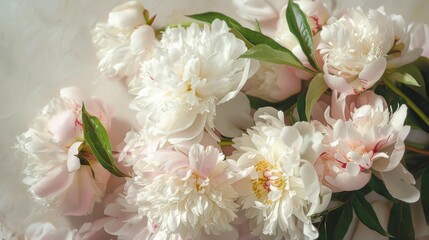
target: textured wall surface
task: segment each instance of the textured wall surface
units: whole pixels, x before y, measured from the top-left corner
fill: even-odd
[[[127,107],[129,99],[126,94],[126,88],[117,82],[103,78],[97,71],[97,61],[91,41],[90,32],[96,21],[106,20],[110,8],[124,1],[118,0],[37,0],[0,0],[0,150],[0,221],[17,231],[24,229],[28,223],[39,219],[40,211],[33,203],[26,191],[26,187],[22,184],[21,161],[15,157],[14,143],[17,135],[25,131],[30,125],[33,118],[51,98],[57,96],[60,88],[74,84],[84,88],[92,95],[98,95],[113,105],[121,119],[132,124],[135,115]],[[222,11],[230,15],[235,14],[230,0],[146,0],[144,5],[158,15],[156,24],[160,26],[186,19],[181,15],[212,10]],[[377,7],[381,4],[385,4],[385,10],[389,13],[403,14],[408,22],[429,22],[427,15],[429,8],[429,0],[367,0],[363,1],[351,0],[339,0],[336,5],[337,9],[348,6]],[[60,225],[69,223],[54,214],[45,215],[44,219],[50,218]]]

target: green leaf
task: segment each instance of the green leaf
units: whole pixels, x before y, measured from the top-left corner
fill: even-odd
[[[427,93],[426,90],[426,85],[425,80],[420,70],[416,64],[419,64],[415,62],[410,64],[409,64],[396,69],[396,71],[400,73],[405,74],[411,75],[414,80],[416,81],[417,85],[417,86],[410,85],[410,89],[411,88],[416,92],[426,99],[428,99]]]
[[[324,80],[323,74],[319,73],[311,80],[305,99],[305,114],[307,119],[310,119],[312,109],[316,103],[328,88]]]
[[[215,12],[207,12],[201,14],[189,15],[188,17],[208,23],[212,23],[215,19],[219,19],[225,21],[228,26],[233,30],[232,32],[238,31],[236,32],[240,33],[235,35],[250,44],[247,44],[248,48],[258,45],[262,44],[267,45],[272,49],[284,52],[288,59],[293,58],[293,60],[287,62],[293,62],[298,67],[304,70],[310,72],[314,72],[304,67],[297,57],[288,49],[284,47],[271,38],[257,31],[254,31],[241,25],[235,20],[223,14]]]
[[[319,69],[315,55],[315,52],[313,38],[313,34],[311,29],[307,21],[307,18],[300,8],[298,4],[294,3],[293,0],[289,0],[288,5],[286,11],[286,19],[290,30],[295,36],[298,40],[299,43],[311,66],[316,69]]]
[[[297,102],[297,110],[300,121],[308,121],[308,119],[306,115],[306,92],[302,92],[299,96]]]
[[[391,201],[395,201],[395,200],[387,189],[385,185],[382,180],[381,180],[374,175],[372,175],[370,180],[369,183],[370,187],[377,193],[382,196]]]
[[[386,85],[383,85],[379,84],[375,90],[377,94],[382,95],[385,99],[387,103],[391,108],[392,112],[396,111],[399,106],[403,104],[406,104],[406,102],[403,98],[399,96],[394,92]],[[411,126],[415,128],[421,129],[427,132],[429,132],[429,126],[411,109],[409,109],[405,123]]]
[[[426,222],[429,226],[429,167],[426,167],[421,178],[421,201],[423,209],[424,214],[425,216]]]
[[[83,125],[84,137],[90,148],[92,152],[96,158],[104,168],[114,175],[120,177],[129,177],[128,175],[122,172],[116,167],[114,158],[113,158],[110,141],[109,140],[108,135],[104,127],[97,117],[89,115],[85,108],[85,104],[82,104],[82,119]]]
[[[237,21],[221,13],[215,12],[205,12],[205,13],[190,15],[186,16],[203,22],[212,23],[214,20],[219,19],[225,21],[230,28],[231,28],[235,25],[238,26],[242,26]]]
[[[402,83],[407,85],[420,87],[420,86],[416,79],[414,79],[414,77],[408,73],[405,73],[395,72],[388,75],[388,76],[391,80]]]
[[[389,238],[391,239],[412,240],[416,239],[415,238],[414,230],[413,226],[411,212],[409,203],[401,202],[394,202],[390,212],[388,227],[388,232],[394,236]]]
[[[316,239],[321,240],[328,240],[326,225],[326,221],[325,219],[320,222],[319,223],[317,226],[319,234],[318,238]]]
[[[277,109],[278,110],[286,110],[292,107],[296,102],[298,98],[298,94],[295,94],[284,100],[279,102],[269,102],[260,98],[254,96],[246,95],[249,99],[251,108],[256,109],[263,107],[272,107]]]
[[[374,230],[380,234],[385,236],[389,236],[386,231],[382,227],[372,206],[365,198],[363,194],[358,191],[354,191],[351,195],[350,201],[355,212],[360,221],[370,229]]]
[[[427,109],[423,109],[418,106],[417,103],[410,99],[411,96],[407,95],[404,91],[404,88],[400,88],[397,86],[391,81],[385,77],[382,78],[385,84],[396,94],[403,99],[404,99],[408,107],[409,107],[424,121],[426,125],[429,125],[429,116],[424,112],[428,110]],[[417,95],[413,97],[417,97],[419,95]],[[426,102],[424,100],[420,102]],[[427,108],[427,104],[425,107]]]
[[[352,207],[350,203],[346,203],[343,207],[340,215],[338,221],[338,223],[335,229],[334,235],[334,239],[342,240],[346,234],[348,230],[350,225],[353,218],[353,211]]]
[[[277,50],[273,48],[266,44],[260,44],[251,48],[246,52],[239,57],[244,58],[250,58],[262,61],[274,63],[287,65],[298,68],[303,70],[307,70],[297,58],[290,52]]]

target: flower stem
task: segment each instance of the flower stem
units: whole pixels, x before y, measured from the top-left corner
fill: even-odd
[[[406,146],[406,149],[410,151],[418,153],[424,155],[429,156],[429,151],[421,149],[415,148],[416,147]]]
[[[231,146],[235,143],[231,141],[222,141],[217,143],[222,147],[229,146]]]
[[[395,93],[406,101],[406,104],[423,120],[428,126],[429,124],[429,119],[421,109],[396,86],[396,85],[386,78],[383,78],[384,83]]]

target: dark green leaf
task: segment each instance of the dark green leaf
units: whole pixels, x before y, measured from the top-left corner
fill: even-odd
[[[410,207],[410,203],[400,202],[394,202],[390,212],[390,214],[388,226],[388,230],[391,235],[394,235],[390,239],[413,240],[415,239],[411,213]]]
[[[205,13],[190,15],[186,16],[203,22],[212,23],[214,20],[219,19],[225,21],[230,28],[231,28],[235,25],[236,26],[241,26],[237,21],[221,13],[215,12],[205,12]]]
[[[306,96],[306,92],[302,92],[299,96],[297,102],[297,110],[300,121],[308,121],[306,114],[306,100],[305,102]]]
[[[390,110],[395,111],[396,111],[400,105],[405,104],[406,104],[406,101],[395,93],[388,87],[385,85],[378,85],[376,89],[375,90],[377,94],[382,95],[385,99],[387,103],[392,109]],[[427,132],[429,132],[429,126],[411,109],[409,109],[405,123],[415,128],[421,129]]]
[[[296,102],[298,98],[298,94],[297,94],[290,97],[285,100],[278,102],[274,102],[276,103],[269,102],[260,98],[248,95],[247,96],[250,102],[251,108],[256,109],[263,107],[272,107],[277,109],[278,110],[286,110],[293,106]]]
[[[338,223],[335,229],[334,235],[334,239],[342,240],[346,234],[348,230],[350,225],[353,218],[353,210],[351,205],[348,201],[342,208],[342,210],[338,220]]]
[[[297,38],[299,43],[311,66],[315,69],[319,69],[315,55],[315,51],[314,46],[312,29],[310,27],[307,21],[306,15],[303,13],[298,4],[294,3],[293,0],[289,0],[288,5],[286,11],[286,19],[290,30]]]
[[[412,92],[410,93],[406,86],[403,86],[399,87],[389,79],[385,77],[382,78],[385,84],[396,94],[403,99],[404,99],[408,107],[411,108],[426,125],[429,126],[429,109],[427,106],[429,105],[428,101],[424,99],[418,94],[413,94]]]
[[[292,66],[303,70],[307,70],[306,69],[298,59],[290,52],[283,51],[277,50],[265,44],[260,44],[251,48],[246,52],[239,57],[244,58],[250,58],[262,61],[274,63],[278,64],[282,64]]]
[[[318,228],[319,236],[317,239],[320,240],[328,240],[327,232],[326,227],[326,222],[327,221],[323,220],[322,221],[318,223],[317,228]]]
[[[421,180],[421,200],[423,208],[424,215],[425,215],[426,222],[429,226],[429,167],[426,167],[426,168],[423,173]]]
[[[89,115],[85,108],[85,104],[82,104],[82,119],[83,125],[84,137],[90,148],[92,152],[96,158],[104,168],[114,175],[120,177],[128,177],[128,175],[122,172],[116,167],[114,158],[113,158],[110,141],[109,140],[108,135],[104,127],[97,117]]]
[[[326,217],[326,223],[327,239],[334,239],[338,228],[339,222],[340,217],[345,207],[345,205],[343,205],[335,209],[329,211]]]
[[[360,221],[370,229],[374,230],[380,234],[385,236],[389,236],[386,231],[382,227],[372,206],[365,198],[363,194],[358,191],[354,191],[351,195],[350,201],[355,212]]]
[[[311,80],[309,86],[305,99],[305,114],[307,119],[310,119],[312,110],[317,101],[318,101],[323,94],[328,88],[324,80],[323,74],[319,73]]]
[[[382,196],[391,201],[395,201],[395,200],[391,195],[382,181],[374,175],[372,175],[370,180],[369,183],[370,187],[377,193]]]
[[[299,63],[299,60],[293,55],[290,50],[284,47],[271,38],[257,31],[252,30],[242,26],[235,20],[223,14],[215,12],[207,12],[201,14],[189,15],[188,17],[208,23],[212,23],[215,19],[219,19],[225,21],[230,28],[235,29],[249,42],[253,45],[265,44],[269,46],[274,49],[286,52],[290,55],[294,56]]]

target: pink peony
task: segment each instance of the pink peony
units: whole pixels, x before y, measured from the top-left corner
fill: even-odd
[[[81,116],[82,101],[84,103],[89,113],[98,117],[107,130],[110,128],[111,116],[111,109],[99,99],[88,97],[75,87],[69,87],[61,90],[59,98],[55,98],[43,109],[42,114],[36,118],[32,127],[18,138],[18,150],[25,155],[25,168],[24,172],[26,176],[24,180],[35,199],[40,201],[47,206],[56,207],[62,215],[68,215],[79,216],[91,213],[95,202],[100,202],[104,194],[107,182],[110,176],[109,172],[103,168],[93,156],[84,140]]]
[[[404,104],[391,114],[383,98],[371,91],[354,96],[337,95],[337,91],[333,91],[331,106],[326,109],[325,114],[326,126],[318,121],[312,122],[324,135],[324,150],[315,165],[321,181],[335,192],[358,190],[367,184],[373,173],[385,182],[387,188],[395,198],[408,202],[416,202],[420,196],[418,191],[412,184],[416,183],[413,177],[400,162],[404,154],[405,148],[404,141],[410,130],[410,126],[403,125],[407,114],[407,108]]]

